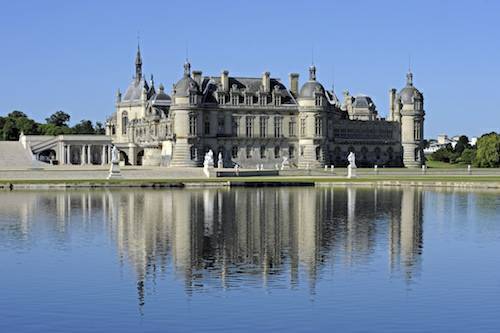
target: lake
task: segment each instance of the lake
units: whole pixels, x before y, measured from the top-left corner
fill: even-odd
[[[496,191],[404,188],[367,188],[353,187],[136,190],[21,191],[0,192],[0,332],[112,332],[272,331],[305,332],[309,331],[498,332],[500,327],[500,193]]]

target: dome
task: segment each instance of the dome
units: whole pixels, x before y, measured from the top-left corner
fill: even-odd
[[[300,88],[299,98],[314,98],[314,95],[317,91],[324,95],[325,91],[324,88],[319,82],[315,81],[308,81]]]
[[[354,108],[369,108],[373,106],[374,106],[374,104],[372,100],[369,96],[363,95],[357,95],[355,97],[353,105]]]
[[[415,98],[420,99],[422,99],[422,95],[420,91],[416,88],[413,85],[413,75],[411,72],[407,74],[407,83],[405,87],[399,92],[399,95],[400,99],[403,104],[414,104],[414,100]]]
[[[185,97],[189,96],[189,91],[194,89],[197,93],[199,91],[199,87],[196,81],[189,76],[185,76],[175,84],[175,89],[174,96],[181,97]]]

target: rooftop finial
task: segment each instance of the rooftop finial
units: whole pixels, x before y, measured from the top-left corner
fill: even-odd
[[[191,72],[191,66],[188,60],[186,58],[186,61],[184,65],[184,76],[190,76]]]
[[[316,81],[316,69],[315,65],[311,65],[309,68],[309,80],[312,81]]]

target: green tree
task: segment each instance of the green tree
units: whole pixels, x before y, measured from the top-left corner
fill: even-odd
[[[439,161],[449,163],[453,161],[454,162],[456,158],[456,157],[452,148],[450,144],[445,147],[441,148],[435,152],[430,155],[430,160]]]
[[[39,124],[32,119],[28,118],[26,114],[20,111],[13,111],[6,116],[8,117],[4,117],[0,123],[1,127],[2,138],[5,140],[18,140],[22,131],[25,134],[39,134]]]
[[[52,135],[52,136],[65,134],[69,134],[71,133],[71,129],[69,127],[65,126],[57,126],[53,124],[43,124],[41,125],[40,126],[40,130],[41,134],[46,135]]]
[[[95,130],[91,120],[81,120],[80,123],[79,123],[74,126],[73,125],[72,132],[74,134],[95,134]]]
[[[54,125],[58,127],[62,127],[66,126],[67,128],[70,119],[70,115],[62,111],[58,111],[53,114],[50,117],[46,118],[46,123]]]
[[[476,157],[474,162],[475,166],[480,167],[500,167],[500,135],[494,132],[484,135],[478,140],[477,145],[477,150]]]
[[[468,148],[466,148],[462,153],[460,157],[457,160],[457,162],[465,164],[473,164],[475,160],[476,154],[476,149]]]
[[[465,149],[470,148],[468,136],[463,135],[461,136],[460,136],[457,143],[454,148],[454,152],[458,154],[458,155],[462,154],[462,153]]]
[[[95,134],[97,134],[101,135],[105,134],[105,128],[104,128],[102,123],[100,122],[96,122],[94,129],[95,129]]]

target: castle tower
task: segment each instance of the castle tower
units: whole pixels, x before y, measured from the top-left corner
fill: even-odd
[[[424,118],[425,114],[423,106],[423,95],[413,84],[413,75],[410,71],[407,75],[407,81],[406,85],[399,93],[397,99],[397,103],[399,103],[399,116],[401,124],[401,141],[403,149],[403,163],[405,167],[420,167],[425,163],[423,152]],[[398,115],[396,111],[393,121],[398,121]]]
[[[299,149],[298,164],[299,168],[315,168],[324,166],[325,162],[325,156],[327,129],[327,121],[326,116],[327,100],[324,87],[320,83],[316,81],[316,68],[313,64],[309,69],[309,79],[301,88],[297,100],[299,107]]]
[[[174,122],[173,126],[176,137],[172,155],[171,166],[176,167],[190,167],[199,166],[202,160],[204,154],[198,138],[202,131],[202,114],[199,108],[200,99],[201,95],[199,85],[191,76],[191,65],[187,60],[184,66],[184,76],[173,86],[172,102],[170,110],[173,116]]]

